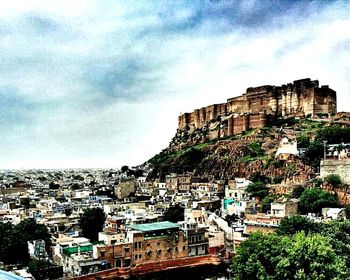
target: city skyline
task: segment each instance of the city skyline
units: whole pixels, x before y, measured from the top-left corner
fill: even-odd
[[[350,5],[347,1],[234,1],[140,1],[136,2],[120,1],[0,1],[0,45],[1,49],[0,84],[0,130],[2,137],[0,168],[99,168],[141,164],[167,146],[176,131],[178,114],[211,104],[223,102],[228,98],[240,95],[249,87],[268,84],[277,85],[303,78],[317,79],[338,92],[338,111],[348,111],[350,79],[347,75],[349,69],[350,21],[349,17]]]

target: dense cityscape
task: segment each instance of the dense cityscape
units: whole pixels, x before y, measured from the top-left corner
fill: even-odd
[[[0,0],[0,223],[0,280],[179,280],[346,280],[350,279],[350,143],[349,80],[350,1],[268,0],[119,1],[73,0]]]

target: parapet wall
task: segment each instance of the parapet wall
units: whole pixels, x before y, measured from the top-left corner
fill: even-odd
[[[319,114],[336,114],[336,92],[327,86],[319,87],[319,83],[317,80],[313,81],[309,79],[303,79],[281,86],[271,86],[271,85],[248,88],[245,93],[240,96],[228,99],[226,103],[212,105],[195,110],[191,113],[185,113],[179,116],[179,129],[182,130],[201,128],[210,121],[223,117],[227,118],[229,123],[227,130],[228,135],[239,133],[247,128],[254,128],[264,126],[267,120],[281,116],[284,117],[298,117],[315,116]]]
[[[109,279],[128,279],[133,276],[135,277],[143,275],[150,273],[155,273],[160,271],[181,269],[184,268],[191,268],[205,266],[216,266],[221,264],[221,261],[219,257],[215,255],[203,255],[205,256],[200,256],[181,258],[151,263],[144,264],[140,264],[134,267],[116,268],[106,270],[82,276],[75,277],[74,279],[79,280]]]

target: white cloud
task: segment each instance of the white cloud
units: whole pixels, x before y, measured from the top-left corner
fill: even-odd
[[[151,1],[135,2],[111,1],[0,1],[0,60],[0,94],[16,95],[10,101],[13,109],[9,112],[4,111],[0,129],[3,140],[1,151],[0,167],[103,167],[142,163],[166,146],[175,133],[178,113],[215,103],[224,102],[228,98],[241,94],[250,86],[287,83],[300,78],[319,79],[321,84],[328,84],[338,92],[339,110],[348,110],[350,79],[347,74],[349,70],[350,21],[348,17],[350,5],[339,2],[323,6],[313,4],[307,7],[307,16],[295,7],[284,15],[271,11],[271,7],[245,1],[236,7],[230,2],[206,2],[204,6],[179,2],[172,5],[168,3],[156,5]],[[255,23],[259,12],[263,15],[270,13],[259,26]],[[243,8],[247,14],[240,14]]]

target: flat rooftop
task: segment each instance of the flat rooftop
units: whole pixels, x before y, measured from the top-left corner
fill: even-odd
[[[173,229],[177,229],[181,226],[179,224],[166,221],[162,222],[150,223],[144,224],[140,224],[128,225],[127,227],[134,230],[145,232],[155,231],[160,230]]]

